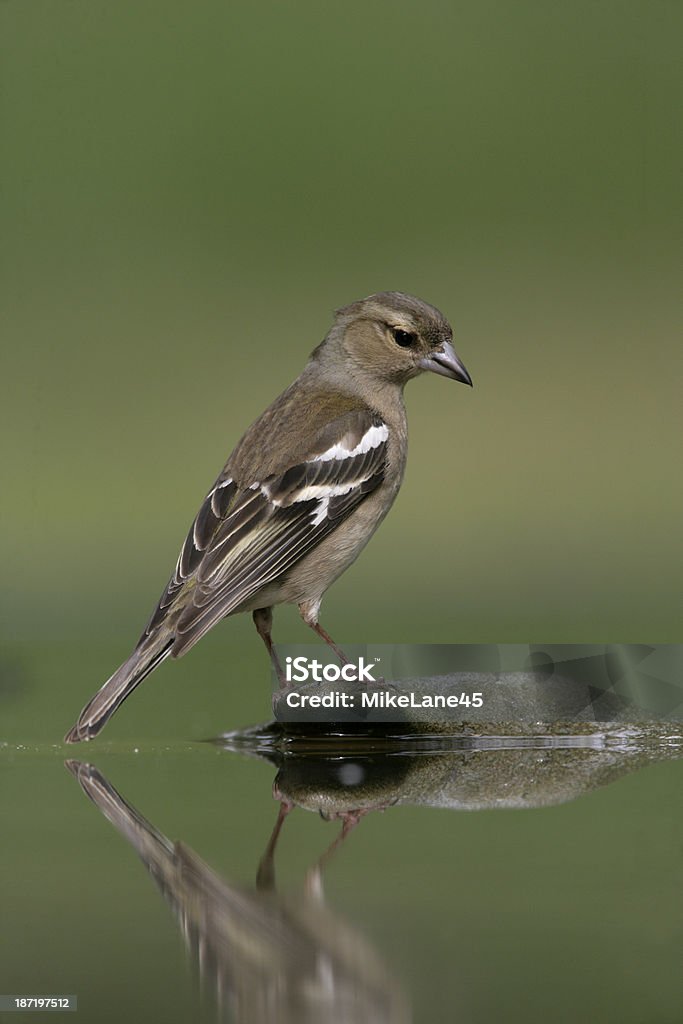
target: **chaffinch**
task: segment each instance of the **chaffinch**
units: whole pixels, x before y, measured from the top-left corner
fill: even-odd
[[[356,558],[391,507],[403,479],[407,450],[407,423],[402,391],[407,381],[426,370],[471,385],[471,378],[453,349],[451,326],[436,308],[410,295],[383,291],[338,310],[331,330],[312,354],[302,373],[247,430],[204,500],[185,541],[172,576],[133,653],[92,698],[65,739],[70,743],[93,738],[134,688],[166,658],[182,656],[223,617],[249,610],[282,682],[282,672],[271,640],[272,606],[282,603],[297,603],[303,620],[344,660],[343,653],[318,622],[319,605],[326,590]]]

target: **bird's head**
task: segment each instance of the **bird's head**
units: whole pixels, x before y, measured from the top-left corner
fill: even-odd
[[[355,302],[337,311],[334,325],[323,345],[341,349],[346,364],[366,372],[380,382],[386,381],[401,385],[424,371],[431,371],[472,386],[470,375],[454,351],[451,326],[441,312],[433,306],[415,297],[399,292],[381,292]]]

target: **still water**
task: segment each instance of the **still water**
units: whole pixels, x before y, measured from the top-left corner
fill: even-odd
[[[2,993],[78,995],[77,1019],[91,1021],[376,1022],[602,1021],[675,1024],[681,1020],[681,799],[683,741],[679,724],[596,724],[582,734],[436,737],[289,735],[274,724],[200,743],[122,747],[105,743],[77,747],[5,745],[2,751],[4,806]]]

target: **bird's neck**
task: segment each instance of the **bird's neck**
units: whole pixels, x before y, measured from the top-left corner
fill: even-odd
[[[406,413],[403,393],[404,383],[385,381],[378,384],[375,376],[368,373],[363,367],[348,361],[341,376],[338,367],[323,357],[309,363],[302,375],[312,383],[341,393],[361,402],[369,407],[379,415],[388,426],[402,433],[406,432]]]

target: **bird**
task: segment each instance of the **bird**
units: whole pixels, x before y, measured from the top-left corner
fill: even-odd
[[[312,353],[301,374],[247,429],[204,499],[182,547],[174,571],[133,652],[84,707],[64,741],[73,743],[94,738],[133,690],[168,657],[177,658],[189,651],[221,618],[249,611],[282,685],[284,674],[272,640],[272,608],[280,604],[297,604],[302,618],[345,663],[344,653],[319,622],[319,609],[326,590],[354,561],[391,508],[403,480],[407,454],[407,421],[403,390],[408,381],[426,371],[472,386],[472,378],[454,350],[452,328],[443,314],[434,306],[405,292],[378,292],[338,309],[329,332]]]

